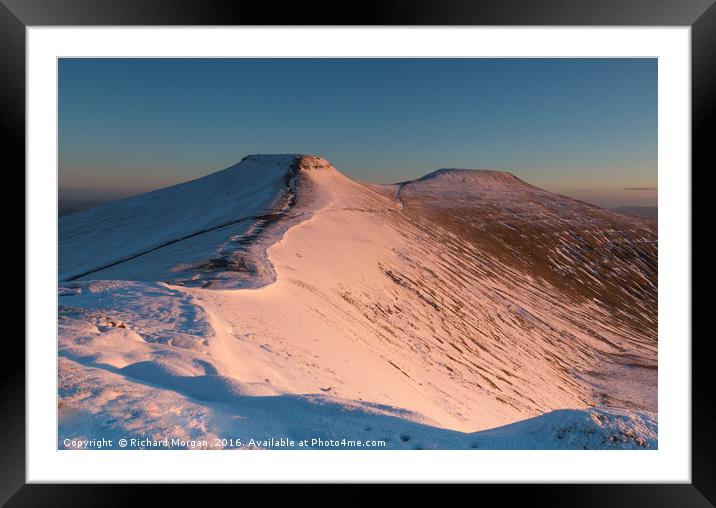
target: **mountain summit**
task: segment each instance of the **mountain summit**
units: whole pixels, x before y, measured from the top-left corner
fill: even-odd
[[[415,180],[404,182],[404,184],[422,182],[433,180],[448,183],[456,184],[460,183],[464,184],[485,186],[496,185],[506,186],[511,185],[527,185],[526,183],[508,172],[504,171],[481,169],[472,169],[444,168],[436,170],[421,177]]]
[[[195,180],[120,200],[59,219],[59,280],[76,280],[86,278],[188,281],[187,279],[202,279],[202,271],[209,270],[216,272],[223,267],[232,268],[232,259],[241,247],[256,243],[265,227],[282,217],[288,218],[297,198],[299,182],[309,181],[314,170],[322,170],[334,180],[346,179],[328,162],[318,157],[300,154],[248,155],[235,165]]]

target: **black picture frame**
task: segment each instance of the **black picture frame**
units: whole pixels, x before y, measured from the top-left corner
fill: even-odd
[[[349,8],[338,3],[295,3],[278,6],[270,3],[216,0],[0,0],[0,126],[6,172],[14,171],[17,176],[25,165],[25,30],[27,26],[66,25],[551,25],[691,26],[692,49],[692,176],[714,167],[713,143],[709,133],[716,117],[716,8],[713,0],[500,0],[399,1],[362,2]],[[711,335],[703,334],[692,341],[692,484],[526,485],[519,487],[481,486],[482,489],[500,489],[500,499],[509,501],[528,496],[531,503],[568,506],[713,506],[716,501],[716,434],[712,426],[714,405],[711,358],[707,351]],[[148,486],[114,485],[55,485],[25,484],[25,349],[18,335],[5,334],[4,352],[15,360],[5,362],[0,372],[2,411],[0,419],[0,502],[12,506],[81,506],[85,505],[124,506],[146,499]],[[18,265],[17,242],[2,247],[4,256],[14,259],[13,267]],[[6,218],[17,216],[17,204],[2,200]],[[184,496],[190,493],[188,486],[173,486],[173,493]],[[25,278],[32,267],[25,266]],[[362,496],[351,496],[358,503]],[[16,238],[25,237],[19,230]]]

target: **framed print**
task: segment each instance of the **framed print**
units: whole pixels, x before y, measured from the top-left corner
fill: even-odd
[[[559,495],[565,504],[638,503],[707,506],[714,501],[712,410],[703,338],[692,339],[692,169],[712,158],[706,132],[713,110],[715,9],[710,2],[605,4],[546,2],[537,8],[494,2],[442,5],[386,3],[353,20],[285,10],[276,20],[255,6],[219,3],[144,6],[5,1],[2,8],[5,140],[26,173],[26,340],[4,373],[3,498],[11,506],[87,503],[101,487],[66,484],[311,482],[412,483],[530,483],[524,493],[542,501]],[[108,491],[132,500],[131,486],[100,486]]]

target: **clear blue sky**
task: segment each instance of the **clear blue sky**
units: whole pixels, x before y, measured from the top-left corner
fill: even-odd
[[[535,185],[606,206],[656,204],[657,168],[657,61],[653,59],[61,59],[59,65],[59,187],[99,191],[138,192],[191,179],[229,166],[251,153],[311,153],[323,156],[354,179],[384,183],[416,178],[437,168],[452,167],[504,169]]]

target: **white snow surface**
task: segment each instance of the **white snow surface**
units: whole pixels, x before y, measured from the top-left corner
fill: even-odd
[[[570,221],[582,213],[582,206],[535,188],[506,173],[441,170],[414,182],[385,186],[364,185],[348,179],[326,161],[313,155],[249,156],[236,166],[194,181],[63,217],[60,223],[59,344],[59,448],[66,438],[131,437],[184,440],[177,447],[227,447],[215,438],[241,439],[246,448],[283,448],[271,438],[336,440],[339,448],[365,448],[355,442],[376,439],[393,449],[446,449],[657,448],[655,338],[602,302],[565,298],[562,288],[498,259],[441,224],[410,210],[414,204],[435,206],[436,196],[449,201],[489,200],[500,194],[508,207],[508,196],[543,195],[570,211]]]
[[[59,277],[61,281],[87,276],[97,278],[166,279],[180,262],[187,264],[209,258],[222,243],[234,235],[245,233],[257,215],[269,213],[282,206],[281,192],[288,176],[288,167],[295,158],[290,155],[245,158],[241,163],[199,179],[124,199],[59,218]],[[141,254],[141,260],[133,261]]]

